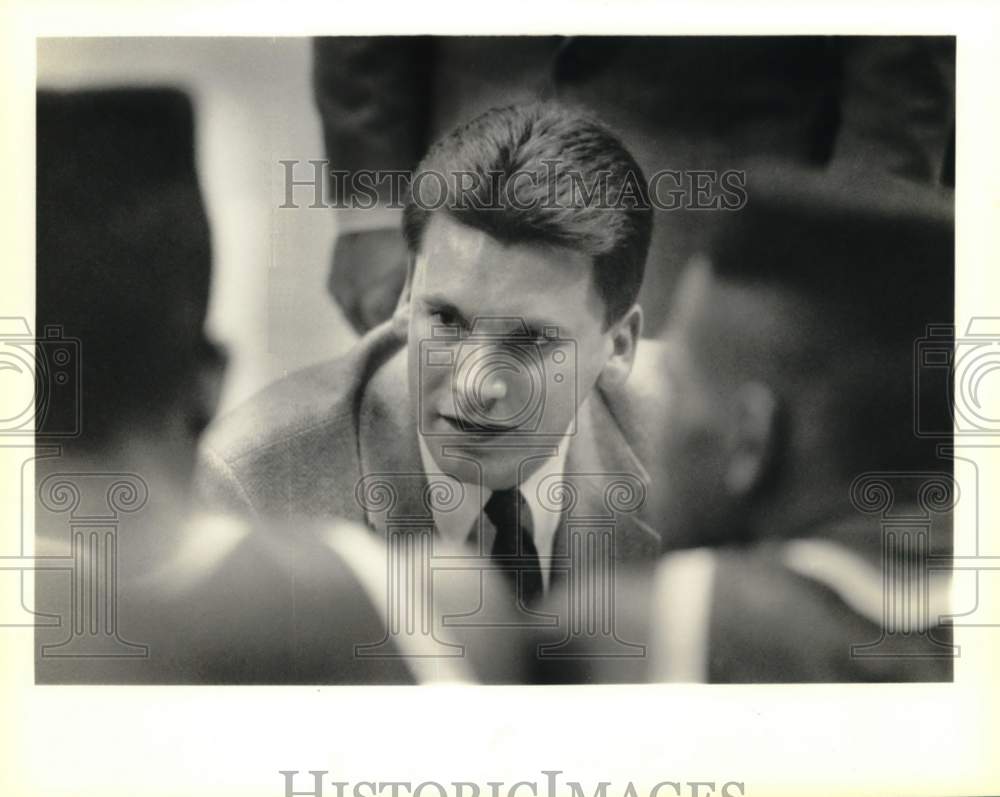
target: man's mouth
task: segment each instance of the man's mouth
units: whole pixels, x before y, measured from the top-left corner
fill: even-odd
[[[460,420],[453,416],[441,414],[440,417],[446,425],[457,433],[469,436],[489,438],[496,437],[516,431],[517,427],[509,424],[496,424],[480,419],[474,421],[466,419]]]

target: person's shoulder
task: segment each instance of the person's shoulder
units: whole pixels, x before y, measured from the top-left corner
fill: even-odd
[[[243,403],[219,418],[210,427],[202,443],[202,448],[210,448],[228,458],[239,458],[252,451],[295,436],[311,428],[336,421],[351,406],[347,399],[355,386],[356,371],[347,366],[352,357],[347,356],[313,365],[291,374],[269,385]]]
[[[848,550],[833,551],[830,542],[816,537],[785,541],[767,541],[745,547],[724,547],[714,551],[712,664],[715,680],[768,682],[777,681],[937,681],[950,679],[950,662],[939,654],[939,643],[926,634],[906,634],[883,645],[883,655],[855,655],[851,652],[885,639],[882,573]]]
[[[210,425],[201,447],[231,461],[282,442],[314,432],[323,432],[353,419],[358,395],[362,391],[381,360],[398,349],[402,342],[391,330],[384,326],[374,330],[358,341],[350,350],[339,357],[310,366],[288,375],[266,387],[245,402],[219,418]]]
[[[371,680],[384,683],[413,683],[413,679],[403,661],[382,664],[355,656],[355,647],[380,641],[386,635],[374,585],[384,586],[385,568],[384,541],[367,529],[339,520],[328,524],[317,520],[254,521],[215,514],[196,515],[176,532],[154,570],[133,582],[150,645],[167,654],[160,666],[174,682],[205,683],[361,683]],[[193,559],[189,553],[194,547],[200,553]]]

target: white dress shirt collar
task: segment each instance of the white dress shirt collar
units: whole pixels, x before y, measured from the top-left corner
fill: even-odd
[[[544,479],[552,476],[561,477],[564,472],[570,437],[565,436],[560,440],[556,453],[545,460],[521,485],[521,492],[530,510],[532,519],[533,539],[540,558],[544,584],[547,589],[550,580],[551,560],[556,533],[562,514],[546,508],[538,498],[539,488]],[[457,544],[467,544],[476,527],[476,521],[492,494],[490,489],[478,484],[460,483],[459,490],[462,499],[454,509],[444,512],[433,509],[435,527],[444,540]],[[458,482],[449,474],[441,473],[422,436],[418,434],[421,457],[425,475],[448,482]]]

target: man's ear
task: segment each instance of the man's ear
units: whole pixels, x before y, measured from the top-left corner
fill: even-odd
[[[407,334],[410,320],[410,301],[413,277],[416,265],[416,257],[411,252],[408,256],[406,278],[398,300],[392,316],[392,324],[396,332],[403,337]]]
[[[732,426],[730,430],[729,454],[724,475],[725,485],[732,496],[746,497],[760,487],[769,474],[776,455],[778,420],[778,402],[772,389],[761,382],[750,382],[740,386],[733,398]]]
[[[643,311],[637,302],[612,327],[610,331],[611,352],[599,376],[599,384],[604,389],[616,388],[625,383],[632,369],[643,324]]]

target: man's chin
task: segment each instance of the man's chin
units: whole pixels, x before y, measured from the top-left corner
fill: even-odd
[[[454,438],[440,439],[431,446],[434,458],[441,471],[449,474],[466,484],[479,484],[490,489],[502,489],[512,486],[516,481],[520,459],[510,448],[476,440],[471,440],[464,436]]]
[[[435,439],[431,445],[434,457],[443,470],[451,471],[464,465],[469,468],[474,469],[484,463],[493,461],[503,453],[488,442],[470,440],[464,436],[458,435]]]

